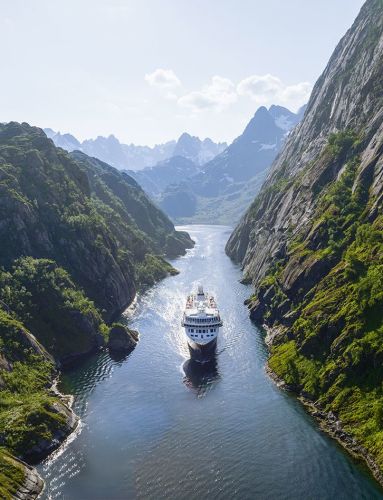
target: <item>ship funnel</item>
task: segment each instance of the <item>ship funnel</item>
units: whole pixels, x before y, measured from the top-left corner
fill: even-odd
[[[204,295],[203,287],[202,284],[199,284],[198,287],[198,295]]]

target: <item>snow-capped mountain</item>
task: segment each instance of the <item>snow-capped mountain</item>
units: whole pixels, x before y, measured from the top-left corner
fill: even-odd
[[[197,222],[235,222],[247,206],[249,199],[255,195],[263,180],[269,167],[277,155],[289,132],[300,120],[304,109],[295,114],[286,108],[279,106],[272,106],[268,109],[262,106],[256,112],[240,136],[235,139],[224,151],[205,164],[197,174],[190,178],[175,184],[169,185],[162,194],[159,202],[162,208],[176,221],[183,222],[190,220]],[[188,206],[194,206],[196,211],[190,216],[190,209],[186,218],[183,205],[189,199]],[[181,191],[183,196],[178,196]]]
[[[156,164],[174,156],[181,156],[190,160],[197,165],[202,165],[213,158],[227,147],[227,143],[215,143],[209,138],[202,140],[184,132],[177,141],[171,141],[151,147],[131,144],[122,144],[113,134],[107,137],[99,136],[95,139],[87,139],[80,143],[72,134],[62,134],[48,128],[44,130],[47,136],[52,139],[56,146],[62,147],[68,151],[79,150],[89,155],[97,158],[119,169],[140,170],[146,167],[156,165]]]

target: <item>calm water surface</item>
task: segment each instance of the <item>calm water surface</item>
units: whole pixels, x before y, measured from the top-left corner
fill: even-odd
[[[174,261],[181,274],[163,281],[144,295],[123,315],[130,325],[141,332],[141,340],[133,353],[125,359],[111,359],[107,352],[95,357],[63,377],[63,390],[75,395],[74,409],[81,417],[82,423],[75,439],[39,467],[47,484],[44,498],[93,499],[363,499],[383,498],[382,492],[366,471],[355,464],[334,442],[318,431],[314,423],[295,399],[277,388],[265,374],[264,367],[267,354],[260,331],[249,320],[243,302],[252,290],[238,282],[242,273],[224,254],[224,246],[231,229],[220,226],[187,226],[187,230],[196,241],[196,247],[185,256]],[[216,296],[224,322],[219,342],[216,364],[202,372],[187,363],[188,353],[180,322],[186,295],[200,282]]]

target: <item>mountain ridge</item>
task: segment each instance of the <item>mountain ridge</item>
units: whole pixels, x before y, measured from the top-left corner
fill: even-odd
[[[49,128],[43,129],[48,137],[54,141],[55,145],[64,149],[70,152],[77,150],[84,152],[90,156],[95,157],[121,170],[129,170],[138,171],[146,167],[151,167],[159,162],[164,161],[174,156],[182,156],[192,161],[198,165],[205,163],[221,151],[227,146],[226,143],[216,143],[208,138],[202,140],[185,132],[175,142],[175,140],[153,146],[153,147],[122,143],[112,134],[107,137],[99,136],[95,139],[87,139],[81,142],[72,135],[67,133],[64,135]]]
[[[58,370],[105,346],[113,347],[113,331],[132,349],[139,337],[124,325],[113,323],[114,318],[132,301],[137,291],[152,285],[158,280],[178,272],[164,259],[185,253],[193,244],[188,234],[176,230],[167,216],[153,204],[133,178],[104,163],[81,152],[69,153],[55,146],[42,130],[24,123],[0,124],[0,240],[7,243],[0,247],[0,496],[5,497],[36,498],[44,485],[36,472],[20,460],[34,464],[51,453],[77,426],[78,420],[68,404],[68,399],[58,393],[53,386]]]
[[[253,283],[254,293],[248,301],[251,318],[267,327],[270,352],[269,367],[289,387],[312,401],[321,418],[332,420],[334,436],[347,447],[360,454],[367,462],[378,480],[383,481],[382,431],[383,427],[382,360],[382,298],[378,291],[382,278],[382,266],[383,138],[382,74],[383,48],[383,1],[367,0],[352,26],[340,41],[315,85],[302,121],[289,136],[283,149],[274,163],[260,192],[229,239],[226,249],[229,256],[242,265],[245,281]]]
[[[168,185],[161,195],[155,198],[164,211],[178,223],[194,222],[199,223],[210,223],[215,222],[227,224],[236,223],[261,185],[269,167],[289,133],[299,120],[299,114],[295,114],[280,106],[271,106],[269,110],[261,105],[255,113],[241,134],[221,153],[204,165],[200,169],[194,176]],[[282,127],[276,125],[277,119],[281,120]]]

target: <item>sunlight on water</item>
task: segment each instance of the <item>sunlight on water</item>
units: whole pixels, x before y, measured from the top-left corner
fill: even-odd
[[[121,318],[140,333],[140,340],[134,351],[124,359],[112,359],[106,351],[89,359],[63,377],[61,391],[74,394],[74,409],[81,418],[81,426],[62,448],[38,468],[48,484],[42,498],[92,500],[138,498],[147,499],[274,499],[368,499],[383,498],[381,491],[365,470],[361,469],[332,441],[322,434],[295,399],[277,389],[265,374],[264,366],[267,355],[262,333],[251,323],[243,303],[252,290],[239,283],[241,272],[225,255],[224,246],[231,229],[217,226],[191,226],[180,228],[189,231],[197,246],[172,262],[181,274],[166,279],[138,297]],[[224,324],[220,332],[215,361],[204,366],[191,362],[181,323],[186,297],[200,283],[215,296]]]

